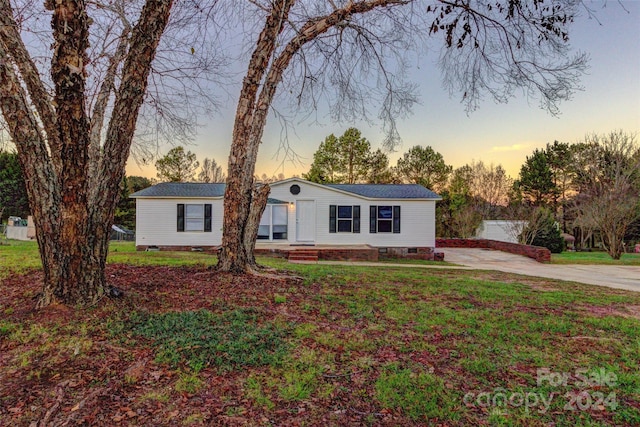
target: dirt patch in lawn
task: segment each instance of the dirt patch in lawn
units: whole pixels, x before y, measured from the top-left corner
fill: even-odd
[[[587,312],[592,315],[599,317],[612,316],[618,316],[628,318],[632,318],[640,320],[640,305],[617,305],[613,306],[583,306],[583,310]]]

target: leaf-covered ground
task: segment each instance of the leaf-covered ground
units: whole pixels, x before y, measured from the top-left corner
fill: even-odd
[[[55,305],[36,312],[33,305],[43,276],[38,270],[5,278],[0,289],[0,426],[220,425],[241,426],[468,425],[640,425],[640,296],[631,293],[494,273],[313,266],[293,266],[305,280],[284,275],[278,278],[223,275],[202,266],[174,267],[108,265],[108,282],[124,291],[124,298],[103,300],[95,307],[81,310]],[[539,382],[541,368],[553,375],[570,374],[565,383]],[[603,374],[587,385],[581,385],[580,375],[592,375]],[[534,396],[552,400],[548,407]],[[616,376],[614,381],[603,381],[604,374]]]

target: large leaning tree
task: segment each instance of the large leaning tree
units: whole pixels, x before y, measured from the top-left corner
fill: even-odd
[[[157,133],[166,132],[174,124],[181,133],[189,121],[181,121],[179,114],[167,107],[179,99],[188,97],[188,85],[171,78],[171,71],[182,61],[169,44],[160,44],[161,36],[170,26],[170,10],[175,9],[173,0],[158,0],[91,2],[83,0],[46,0],[44,4],[30,0],[0,0],[0,109],[24,171],[31,210],[35,221],[40,254],[44,268],[44,286],[38,305],[44,306],[53,302],[82,305],[95,303],[108,289],[104,273],[110,232],[126,162],[129,157],[136,128],[141,129],[139,118],[146,107],[157,112],[147,116]],[[186,25],[186,21],[176,26],[178,34]],[[154,65],[155,56],[162,56],[162,63]],[[50,20],[50,31],[45,31],[46,20]]]
[[[569,0],[505,0],[485,1],[463,0],[331,0],[322,1],[284,0],[251,0],[262,20],[243,82],[236,112],[229,163],[224,213],[223,246],[218,268],[225,271],[246,272],[255,270],[250,241],[256,226],[249,218],[260,218],[250,210],[264,210],[264,203],[254,203],[255,190],[253,179],[257,154],[269,112],[281,86],[287,86],[281,95],[295,111],[315,109],[321,100],[327,100],[333,120],[368,119],[373,105],[379,105],[378,121],[383,123],[388,148],[394,146],[399,140],[395,119],[409,111],[417,96],[415,87],[405,81],[406,58],[425,49],[429,35],[444,41],[440,62],[446,88],[460,95],[468,110],[475,110],[485,94],[505,103],[517,89],[539,98],[543,107],[556,114],[559,101],[570,98],[586,65],[585,54],[569,55],[568,27],[582,6],[581,2]]]

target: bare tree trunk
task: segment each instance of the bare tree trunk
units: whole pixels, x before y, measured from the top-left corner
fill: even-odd
[[[285,0],[281,2],[276,2],[267,18],[248,66],[237,108],[234,126],[225,194],[222,250],[217,268],[222,271],[241,273],[249,271],[249,258],[246,252],[245,236],[252,196],[254,174],[258,148],[266,121],[266,114],[272,98],[260,102],[266,89],[264,87],[262,94],[256,99],[262,81],[277,45],[277,37],[287,19],[294,0]],[[279,79],[277,79],[269,90],[274,93]],[[280,69],[280,77],[285,69]]]
[[[238,273],[243,273],[248,272],[248,259],[244,244],[245,239],[244,234],[246,230],[246,225],[251,197],[250,185],[242,174],[233,173],[230,168],[227,180],[224,205],[224,219],[222,249],[220,255],[217,269],[224,271]],[[245,188],[249,186],[249,192],[233,191],[229,189],[240,190]]]
[[[255,188],[252,193],[252,201],[246,227],[244,238],[244,249],[247,255],[247,261],[249,268],[258,269],[259,267],[255,259],[254,253],[260,222],[268,201],[268,197],[270,192],[270,186],[266,183],[259,188]]]
[[[104,274],[110,230],[119,194],[118,190],[128,156],[139,109],[142,103],[152,62],[161,36],[167,23],[172,4],[171,0],[147,0],[131,36],[131,47],[122,68],[121,81],[116,97],[104,147],[100,156],[95,155],[100,150],[91,149],[91,125],[85,109],[86,101],[85,88],[89,21],[84,2],[79,0],[48,1],[45,5],[53,11],[52,23],[54,42],[51,72],[55,88],[55,98],[49,98],[35,66],[21,42],[8,0],[0,0],[0,109],[9,126],[25,174],[29,199],[37,231],[37,238],[44,269],[44,284],[39,306],[44,306],[56,301],[73,305],[93,304],[105,293],[106,283]],[[29,102],[30,98],[39,117],[37,119]]]
[[[222,249],[217,267],[220,271],[249,272],[249,257],[246,252],[245,239],[252,196],[256,161],[258,150],[266,123],[268,111],[284,73],[293,58],[303,46],[354,14],[365,13],[376,8],[404,2],[399,0],[376,0],[369,2],[350,2],[340,9],[335,9],[326,16],[311,19],[305,23],[277,54],[278,36],[288,19],[289,12],[296,0],[284,0],[280,2],[274,2],[252,55],[244,81],[236,112],[229,163],[225,200]]]
[[[601,240],[604,248],[613,260],[619,260],[624,252],[624,246],[623,240],[626,228],[622,227],[619,228],[613,225],[609,225],[608,229],[601,230]]]

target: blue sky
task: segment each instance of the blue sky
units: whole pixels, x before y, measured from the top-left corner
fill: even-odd
[[[571,143],[579,142],[588,133],[605,133],[620,129],[632,133],[640,133],[640,1],[587,2],[597,13],[597,20],[587,18],[586,14],[578,18],[570,29],[571,46],[574,51],[584,51],[590,55],[589,69],[580,82],[584,90],[576,92],[571,100],[560,104],[561,113],[556,118],[538,107],[538,99],[528,99],[523,96],[514,98],[507,104],[497,104],[489,99],[485,100],[477,111],[467,115],[462,104],[442,87],[440,73],[436,66],[437,52],[423,58],[412,72],[413,80],[420,85],[420,105],[415,107],[413,115],[399,122],[398,129],[404,141],[395,153],[390,154],[391,164],[395,165],[397,158],[414,145],[429,145],[442,154],[447,163],[458,167],[475,160],[503,165],[511,176],[516,177],[525,158],[535,149],[555,140]],[[320,123],[296,122],[294,132],[289,132],[289,143],[301,160],[302,164],[285,161],[279,152],[281,127],[277,120],[270,116],[263,140],[256,170],[258,174],[274,175],[282,172],[287,176],[306,172],[311,164],[313,155],[322,140],[331,133],[338,135],[351,126],[359,128],[375,149],[380,147],[383,137],[380,126],[363,123],[332,123],[329,117],[319,116]],[[197,154],[199,160],[209,157],[226,167],[236,103],[233,93],[224,109],[214,116],[200,119],[204,123],[193,145],[186,148]],[[127,174],[155,177],[155,167],[151,166],[141,167],[130,161]],[[168,145],[162,152],[170,150]]]

